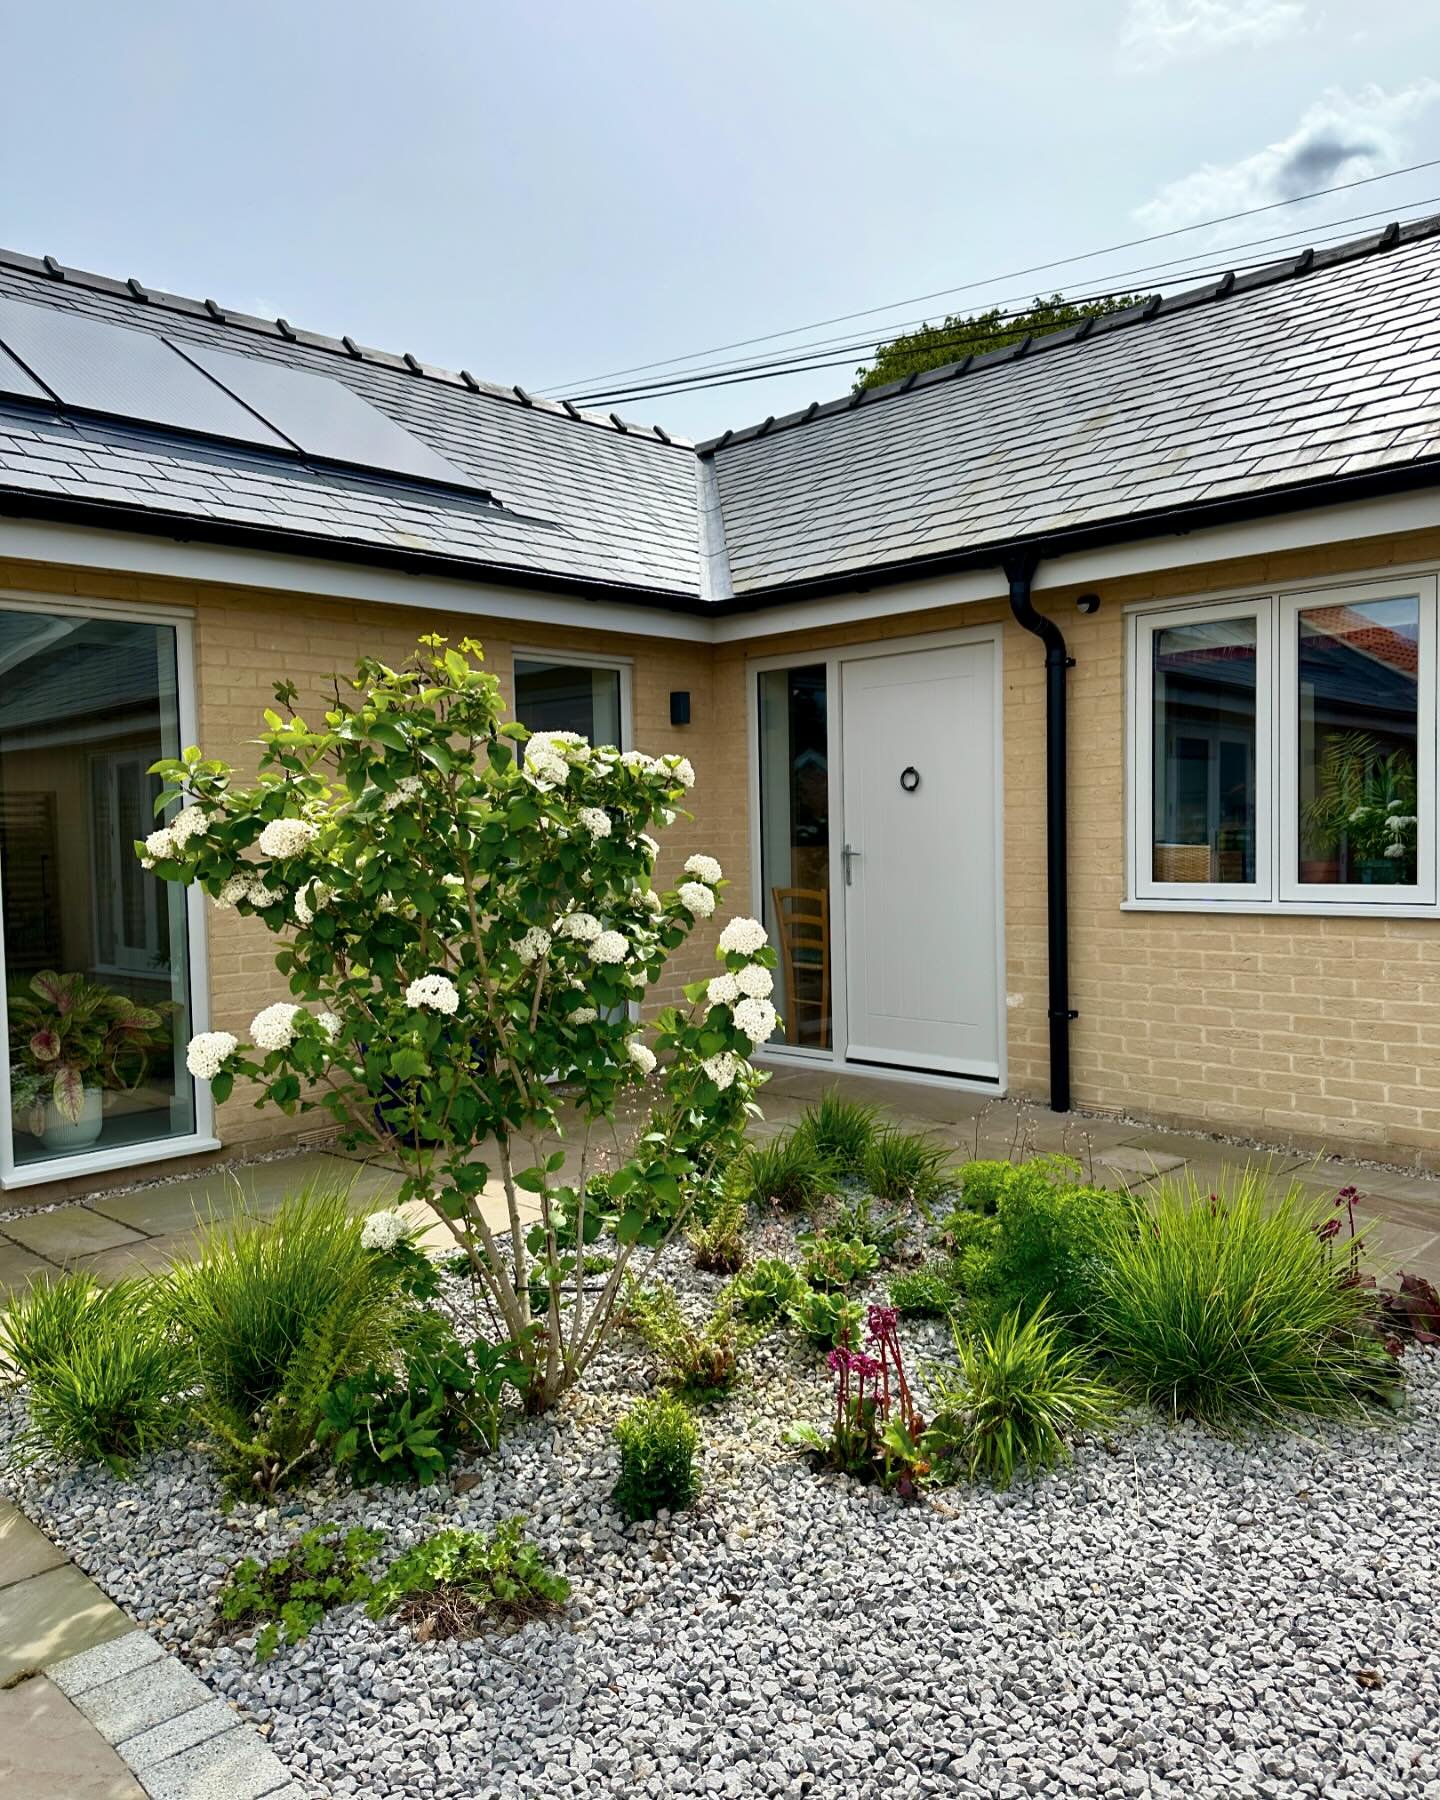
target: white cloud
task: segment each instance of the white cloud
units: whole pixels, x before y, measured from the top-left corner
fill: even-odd
[[[1291,135],[1230,164],[1207,164],[1162,188],[1154,198],[1135,209],[1134,217],[1155,232],[1264,205],[1385,171],[1406,162],[1406,128],[1440,97],[1440,81],[1427,77],[1391,94],[1371,84],[1353,95],[1331,88],[1307,109]]]
[[[1131,0],[1120,38],[1121,65],[1135,71],[1152,69],[1183,58],[1236,47],[1253,47],[1286,37],[1303,26],[1307,0]]]

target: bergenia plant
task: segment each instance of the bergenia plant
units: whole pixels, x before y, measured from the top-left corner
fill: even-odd
[[[758,921],[732,918],[719,937],[720,974],[685,990],[687,1006],[661,1009],[647,1030],[635,1020],[670,957],[716,908],[723,872],[711,856],[691,855],[675,888],[655,891],[656,831],[670,825],[695,776],[687,759],[593,746],[577,735],[504,724],[498,682],[479,667],[480,646],[427,637],[399,670],[366,658],[317,726],[294,713],[295,688],[282,683],[262,736],[259,780],[248,785],[195,749],[160,764],[166,820],[136,850],[162,879],[200,883],[218,906],[259,918],[279,941],[275,964],[289,992],[258,1009],[246,1045],[230,1032],[204,1032],[190,1042],[187,1066],[223,1102],[238,1078],[258,1083],[258,1105],[328,1113],[347,1140],[398,1160],[406,1175],[399,1201],[425,1200],[445,1222],[525,1373],[527,1405],[540,1410],[576,1381],[604,1342],[629,1264],[640,1250],[655,1256],[681,1226],[692,1196],[739,1147],[757,1080],[749,1053],[775,1029],[773,953]],[[603,1224],[614,1229],[619,1251],[600,1290],[584,1281],[584,1251]]]
[[[894,1307],[874,1305],[868,1307],[866,1348],[836,1347],[830,1351],[826,1362],[836,1382],[829,1433],[805,1422],[789,1428],[785,1438],[823,1466],[862,1480],[872,1481],[911,1499],[930,1468],[920,1443],[925,1427],[907,1382],[898,1334],[898,1314]]]

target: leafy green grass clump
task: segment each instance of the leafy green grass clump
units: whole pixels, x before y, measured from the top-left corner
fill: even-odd
[[[814,1211],[835,1189],[840,1171],[827,1155],[821,1152],[802,1129],[759,1142],[747,1145],[731,1169],[731,1191],[746,1205],[764,1208],[773,1204],[788,1212]]]
[[[795,1135],[804,1138],[818,1156],[840,1173],[854,1175],[862,1172],[866,1155],[879,1129],[879,1109],[843,1097],[837,1089],[826,1091],[818,1103],[804,1113]]]
[[[442,1529],[397,1559],[375,1585],[366,1607],[373,1618],[395,1611],[413,1626],[420,1641],[471,1637],[489,1623],[515,1628],[560,1609],[570,1599],[571,1583],[550,1568],[540,1550],[523,1537],[523,1520],[517,1517],[501,1523],[492,1534],[458,1528]]]
[[[1113,1218],[1099,1241],[1091,1315],[1095,1336],[1123,1387],[1174,1417],[1191,1417],[1221,1429],[1276,1425],[1295,1415],[1342,1416],[1358,1414],[1393,1387],[1401,1372],[1372,1332],[1372,1297],[1365,1287],[1345,1280],[1325,1255],[1317,1230],[1334,1209],[1315,1206],[1298,1187],[1270,1200],[1262,1177],[1247,1172],[1222,1196],[1166,1184],[1139,1215],[1138,1228]]]
[[[232,1571],[217,1597],[216,1610],[224,1621],[242,1627],[261,1624],[255,1647],[257,1660],[267,1661],[281,1644],[291,1645],[302,1640],[330,1608],[370,1598],[374,1584],[365,1566],[382,1544],[381,1533],[356,1527],[342,1534],[337,1526],[327,1525],[304,1532],[286,1552],[264,1564],[246,1557]]]
[[[887,1126],[876,1131],[861,1163],[860,1174],[870,1192],[887,1202],[912,1204],[924,1211],[951,1186],[950,1164],[951,1153],[948,1147],[925,1134],[907,1132],[896,1126]]]
[[[397,1264],[361,1244],[361,1221],[349,1215],[344,1190],[307,1191],[287,1201],[270,1221],[240,1220],[209,1229],[193,1262],[178,1264],[163,1279],[167,1307],[189,1351],[198,1388],[197,1412],[240,1484],[270,1492],[307,1460],[319,1426],[324,1397],[343,1377],[389,1363],[404,1312]]]
[[[612,1495],[619,1510],[629,1521],[652,1519],[660,1510],[679,1511],[689,1505],[699,1492],[700,1480],[695,1461],[699,1446],[699,1432],[685,1403],[673,1395],[666,1394],[638,1402],[614,1427],[620,1452],[620,1476]]]
[[[935,1414],[922,1442],[940,1477],[953,1470],[1007,1489],[1018,1470],[1037,1474],[1069,1456],[1069,1440],[1081,1432],[1101,1428],[1114,1416],[1115,1392],[1096,1377],[1084,1355],[1066,1341],[1058,1325],[1047,1318],[1043,1306],[1025,1318],[1018,1310],[956,1339],[957,1369],[934,1374]]]
[[[185,1381],[183,1361],[149,1278],[128,1279],[102,1288],[87,1273],[69,1273],[51,1282],[37,1282],[11,1304],[0,1323],[0,1355],[28,1384],[29,1436],[61,1457],[103,1462],[119,1475],[125,1473],[131,1460],[172,1442],[184,1428],[187,1413],[180,1397]]]

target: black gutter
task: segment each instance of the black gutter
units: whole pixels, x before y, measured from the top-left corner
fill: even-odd
[[[1234,524],[1282,514],[1390,496],[1440,485],[1440,457],[1347,476],[1330,476],[1254,492],[1035,534],[1029,538],[992,540],[983,544],[841,572],[826,573],[712,602],[704,610],[713,615],[737,614],[811,598],[872,589],[972,570],[993,569],[1011,555],[1026,553],[1045,561],[1085,551]]]
[[[1058,625],[1034,609],[1031,584],[1039,559],[1031,552],[1017,552],[1004,560],[1012,614],[1021,627],[1041,639],[1045,648],[1046,690],[1046,784],[1047,938],[1050,1104],[1054,1112],[1070,1111],[1070,1023],[1077,1015],[1070,1004],[1069,977],[1067,706],[1067,670],[1075,665]]]
[[[3,489],[0,493],[0,518],[9,516],[168,539],[179,544],[200,543],[439,577],[463,583],[487,583],[568,596],[591,601],[642,605],[672,613],[710,617],[715,607],[695,595],[674,590],[638,588],[625,584],[348,540],[320,539],[302,533],[192,517],[144,507]],[[285,581],[277,576],[276,587],[283,590]]]
[[[1440,457],[1346,477],[1328,477],[1253,494],[1041,534],[811,578],[712,601],[678,589],[650,588],[413,550],[198,518],[126,504],[0,488],[0,516],[27,517],[168,538],[177,542],[203,542],[439,576],[457,581],[490,582],[593,600],[641,605],[679,614],[711,618],[740,615],[811,598],[863,591],[971,570],[993,569],[1010,556],[1024,553],[1046,561],[1083,551],[1254,520],[1277,514],[1388,496],[1440,484]]]

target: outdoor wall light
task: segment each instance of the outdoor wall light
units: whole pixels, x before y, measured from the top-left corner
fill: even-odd
[[[1092,615],[1099,610],[1101,604],[1100,595],[1089,592],[1078,597],[1076,601],[1077,608],[1082,614]]]
[[[671,691],[670,696],[670,722],[672,726],[684,726],[689,724],[691,719],[691,699],[689,691]]]

